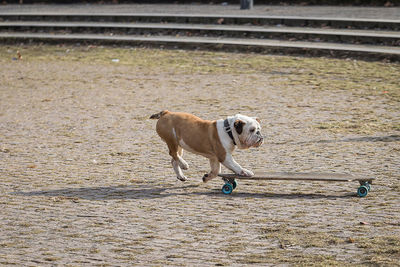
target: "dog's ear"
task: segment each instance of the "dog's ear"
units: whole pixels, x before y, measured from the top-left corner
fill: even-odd
[[[240,135],[242,133],[243,129],[243,127],[246,123],[240,120],[236,120],[234,123],[234,125],[236,132]]]

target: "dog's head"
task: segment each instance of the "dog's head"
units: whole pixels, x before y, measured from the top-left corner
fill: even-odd
[[[252,147],[258,147],[262,145],[264,138],[261,132],[260,120],[258,118],[250,117],[238,114],[233,117],[233,124],[234,134],[237,145],[239,149],[246,149]]]

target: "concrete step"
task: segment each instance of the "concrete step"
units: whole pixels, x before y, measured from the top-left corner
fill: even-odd
[[[274,16],[252,15],[213,15],[191,14],[180,14],[130,13],[103,13],[99,14],[87,13],[76,13],[26,12],[23,13],[11,12],[0,13],[0,21],[80,21],[103,22],[150,22],[159,23],[163,22],[176,23],[209,24],[216,24],[255,25],[261,26],[264,25],[278,25],[304,27],[322,27],[343,28],[366,29],[377,29],[400,30],[400,20],[394,19],[338,18],[309,17],[291,16]]]
[[[280,51],[301,53],[332,54],[343,54],[347,55],[372,54],[379,58],[383,57],[397,60],[399,56],[400,34],[400,20],[389,19],[332,18],[285,16],[237,15],[172,14],[136,13],[131,14],[125,13],[72,13],[64,12],[50,13],[31,12],[21,13],[0,13],[0,41],[9,43],[22,40],[48,42],[129,43],[127,44],[166,45],[176,47],[211,47],[231,47],[235,49]]]
[[[388,31],[366,30],[318,28],[300,27],[270,26],[225,25],[189,24],[161,23],[128,23],[74,22],[56,22],[34,21],[8,21],[6,22],[0,22],[0,31],[10,31],[48,32],[55,33],[61,31],[71,33],[104,33],[111,32],[115,34],[132,34],[141,35],[146,34],[169,35],[206,36],[220,36],[231,37],[254,38],[298,40],[309,40],[346,43],[377,44],[395,46],[400,44],[400,31]]]
[[[115,35],[111,36],[98,34],[53,34],[31,33],[0,33],[0,41],[5,41],[9,40],[16,41],[24,41],[75,42],[115,43],[134,44],[149,44],[182,46],[186,45],[193,46],[199,46],[210,45],[220,47],[224,46],[233,47],[247,47],[281,50],[285,50],[290,49],[298,52],[315,51],[324,53],[328,52],[363,53],[392,58],[395,60],[400,60],[400,47],[386,46],[362,45],[328,43],[322,42],[318,43],[314,42],[287,41],[263,39],[224,38],[198,37],[154,36],[143,36]]]

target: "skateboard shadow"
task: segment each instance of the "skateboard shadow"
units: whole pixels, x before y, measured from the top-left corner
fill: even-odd
[[[126,186],[90,187],[70,188],[51,190],[34,191],[26,192],[21,191],[10,193],[12,194],[21,196],[38,197],[60,197],[70,199],[82,199],[94,201],[106,200],[153,199],[157,199],[178,196],[207,196],[215,198],[229,199],[236,198],[254,198],[277,199],[336,199],[356,197],[356,194],[332,195],[313,193],[305,193],[303,194],[298,192],[292,193],[256,193],[235,191],[229,195],[224,195],[221,191],[216,189],[208,190],[196,190],[196,188],[200,188],[202,184],[195,184],[180,186],[151,186],[142,184],[144,185]]]
[[[239,192],[235,192],[230,195],[227,197],[238,198],[254,198],[277,199],[345,199],[357,197],[357,193],[349,193],[341,195],[329,195],[313,193],[258,193],[253,193],[243,192],[237,193]]]

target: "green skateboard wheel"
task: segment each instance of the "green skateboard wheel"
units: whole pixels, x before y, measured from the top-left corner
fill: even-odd
[[[359,197],[363,197],[367,196],[369,190],[367,186],[363,185],[364,186],[360,186],[357,191],[357,194]]]
[[[233,179],[232,186],[234,190],[237,186],[237,181],[235,180],[234,181]]]
[[[225,183],[225,184],[222,188],[222,192],[225,194],[231,194],[233,190],[233,185],[230,183]]]

